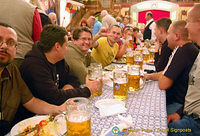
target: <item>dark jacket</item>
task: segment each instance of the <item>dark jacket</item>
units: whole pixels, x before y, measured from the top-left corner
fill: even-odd
[[[157,72],[163,71],[165,68],[168,62],[169,58],[171,55],[172,51],[168,46],[168,41],[166,40],[162,45],[161,50],[161,54],[159,55],[158,51],[156,54],[155,52],[154,64]]]
[[[68,99],[72,97],[88,97],[90,96],[90,92],[88,88],[87,87],[81,88],[79,88],[80,85],[76,77],[72,75],[69,71],[69,68],[65,63],[64,59],[60,61],[55,64],[51,64],[47,59],[43,52],[42,52],[38,42],[33,47],[31,51],[26,54],[25,59],[21,66],[20,65],[20,70],[22,77],[35,97],[39,98],[47,102],[52,104],[59,105],[63,103]],[[66,84],[71,84],[75,89],[64,90],[60,89]]]

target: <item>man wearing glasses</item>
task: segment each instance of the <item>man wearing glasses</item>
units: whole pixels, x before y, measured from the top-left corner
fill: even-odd
[[[90,64],[91,63],[96,61],[91,57],[91,56],[89,52],[88,52],[92,45],[92,32],[86,27],[81,27],[81,28],[74,29],[72,42],[70,42],[68,46],[68,50],[66,54],[65,55],[65,60],[69,66],[70,67],[70,71],[77,77],[78,77],[79,81],[81,84],[85,84],[86,77],[87,73],[87,68]]]
[[[16,46],[17,44],[17,35],[13,28],[10,26],[6,24],[2,23],[0,23],[0,81],[1,79],[0,86],[0,135],[4,135],[10,131],[11,127],[15,124],[14,119],[15,115],[20,104],[21,104],[27,109],[37,114],[39,114],[60,113],[57,111],[61,110],[64,111],[65,109],[65,105],[57,106],[49,104],[41,100],[34,97],[30,91],[21,77],[20,73],[18,69],[12,62],[15,56],[17,48]]]

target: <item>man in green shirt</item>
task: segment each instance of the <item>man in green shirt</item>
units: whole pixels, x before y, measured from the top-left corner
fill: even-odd
[[[0,23],[0,82],[1,80],[0,87],[0,123],[0,134],[4,135],[5,134],[9,132],[13,124],[13,120],[20,104],[23,104],[24,107],[34,113],[39,114],[60,113],[57,111],[61,110],[64,111],[65,109],[65,105],[57,106],[49,104],[41,100],[34,97],[30,91],[21,77],[20,73],[18,69],[15,65],[11,63],[13,60],[16,53],[17,47],[17,35],[14,29],[10,26],[6,24],[2,23]]]
[[[66,54],[65,55],[65,60],[69,66],[70,67],[70,71],[78,78],[80,83],[83,84],[85,84],[85,80],[87,73],[87,68],[90,64],[91,63],[96,61],[93,59],[88,51],[91,48],[92,44],[92,32],[86,27],[83,27],[75,29],[73,33],[73,37],[72,42],[70,42],[68,46],[68,50]]]

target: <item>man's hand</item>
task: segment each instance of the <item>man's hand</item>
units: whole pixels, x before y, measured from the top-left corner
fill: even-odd
[[[160,55],[161,51],[162,43],[158,41],[156,42],[155,43],[155,52],[159,52]]]
[[[101,27],[98,33],[98,35],[102,37],[106,37],[108,32],[108,28],[102,27]]]
[[[178,113],[174,113],[172,114],[171,114],[167,116],[167,120],[168,124],[172,121],[173,122],[175,122],[181,119],[181,118]]]
[[[71,85],[69,84],[65,84],[67,85],[63,86],[62,90],[63,89],[64,90],[73,89],[75,88]]]
[[[86,87],[88,87],[91,93],[91,96],[93,94],[98,90],[102,88],[103,84],[103,80],[101,79],[97,81],[98,80],[89,80],[88,78],[88,74],[86,77]]]
[[[144,77],[147,81],[151,79],[151,75],[149,74],[144,74]]]

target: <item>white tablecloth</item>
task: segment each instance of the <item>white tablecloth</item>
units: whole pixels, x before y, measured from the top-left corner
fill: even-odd
[[[140,89],[138,94],[129,94],[128,99],[124,101],[126,103],[127,113],[121,115],[125,116],[130,115],[131,115],[133,119],[133,124],[132,129],[143,131],[149,131],[156,136],[166,136],[168,127],[167,126],[166,102],[166,100],[165,91],[159,89],[158,86],[158,82],[156,81],[147,81],[144,88],[141,91]],[[95,102],[102,99],[113,98],[113,89],[110,83],[106,82],[109,84],[103,86],[103,92],[101,96],[97,97],[91,99],[92,109],[92,114],[91,112],[92,117],[91,121],[92,125],[92,132],[93,136],[98,136],[100,135],[102,130],[104,129],[108,129],[116,124],[119,124],[120,122],[117,116],[118,115],[108,117],[100,118],[100,114],[98,108],[95,107]],[[145,66],[145,68],[152,69],[152,66],[148,67],[149,66]]]

